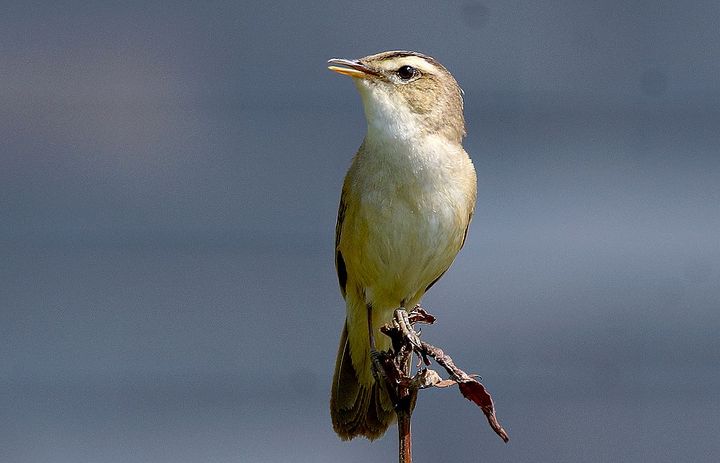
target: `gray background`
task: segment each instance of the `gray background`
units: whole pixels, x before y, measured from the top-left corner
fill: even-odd
[[[340,442],[329,427],[328,390],[344,309],[335,280],[332,245],[341,178],[366,129],[359,99],[350,81],[324,69],[328,57],[357,57],[388,49],[414,49],[435,56],[453,72],[466,92],[467,146],[479,173],[479,204],[464,251],[424,302],[441,318],[424,336],[451,352],[460,365],[483,376],[512,439],[506,446],[489,430],[480,412],[453,390],[423,392],[414,418],[416,461],[716,461],[720,452],[720,87],[720,4],[716,1],[565,1],[408,2],[297,3],[201,2],[16,2],[2,6],[0,29],[0,458],[2,462],[346,462],[395,461],[395,431],[379,442]]]

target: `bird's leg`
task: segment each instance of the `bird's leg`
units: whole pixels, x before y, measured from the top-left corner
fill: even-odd
[[[375,341],[372,324],[372,305],[367,303],[367,322],[368,326],[369,340],[370,348],[371,352],[376,352],[376,346]]]
[[[372,316],[372,305],[367,303],[367,319],[369,339],[371,363],[372,363],[372,374],[377,382],[381,376],[384,380],[387,380],[387,374],[385,370],[382,352],[377,351],[373,329]]]
[[[367,314],[371,363],[371,370],[374,378],[387,392],[393,404],[398,404],[399,401],[396,386],[399,380],[400,376],[392,360],[392,355],[387,352],[379,352],[376,348],[375,340],[373,331],[372,316],[372,307],[369,303],[367,306]]]
[[[401,435],[409,432],[410,421],[417,397],[418,389],[411,386],[412,380],[411,375],[412,367],[411,363],[413,352],[421,347],[421,342],[418,335],[415,331],[407,311],[402,305],[394,311],[391,324],[398,336],[392,340],[397,352],[393,364],[399,377],[397,389],[397,399],[394,403],[398,421],[398,428]]]

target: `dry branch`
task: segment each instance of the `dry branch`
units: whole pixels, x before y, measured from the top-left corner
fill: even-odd
[[[508,442],[509,436],[497,420],[492,399],[488,391],[473,375],[469,375],[455,365],[452,359],[441,349],[421,340],[414,328],[415,323],[432,324],[436,319],[418,305],[409,314],[403,309],[396,310],[392,322],[382,327],[381,332],[390,337],[393,345],[392,351],[378,354],[373,363],[378,373],[385,381],[388,392],[395,405],[396,412],[398,416],[399,446],[400,463],[411,463],[411,417],[419,389],[433,387],[444,388],[457,384],[462,395],[479,406],[485,415],[490,426],[504,442]],[[430,363],[430,357],[449,374],[449,379],[443,380],[436,371],[426,368]],[[411,362],[413,353],[417,354],[424,365],[411,377]]]

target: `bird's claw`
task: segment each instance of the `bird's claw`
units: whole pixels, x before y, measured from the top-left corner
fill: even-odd
[[[382,353],[371,347],[370,355],[372,366],[371,370],[374,378],[377,382],[381,376],[383,379],[387,379],[387,375],[385,371]]]
[[[394,327],[398,329],[402,335],[414,348],[421,349],[422,345],[418,334],[414,329],[409,317],[408,312],[403,308],[395,309],[394,316],[392,323]]]

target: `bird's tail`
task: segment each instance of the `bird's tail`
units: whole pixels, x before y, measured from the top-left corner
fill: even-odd
[[[352,336],[348,337],[348,322],[346,322],[341,335],[333,379],[330,404],[333,427],[336,433],[344,440],[348,440],[360,435],[373,440],[383,435],[386,430],[395,419],[395,413],[390,399],[385,389],[377,382],[373,378],[370,370],[371,366],[369,359],[369,346],[349,342]],[[364,348],[365,352],[357,352],[358,355],[366,356],[366,361],[356,362],[364,371],[357,371],[352,361],[351,344],[355,345],[356,349]],[[365,330],[365,336],[367,340],[367,330]]]

